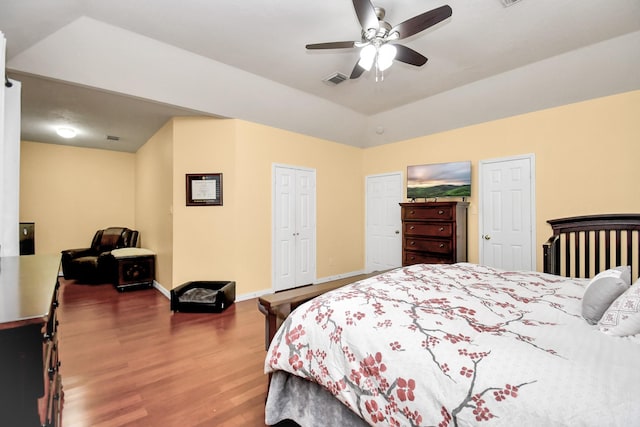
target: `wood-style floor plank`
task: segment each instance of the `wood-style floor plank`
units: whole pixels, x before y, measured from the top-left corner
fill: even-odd
[[[61,292],[59,312],[59,344],[64,395],[62,418],[63,427],[176,426],[264,426],[264,408],[268,377],[263,374],[264,352],[264,316],[258,311],[255,299],[235,303],[222,313],[171,313],[169,301],[155,289],[119,293],[112,285],[83,285],[61,279]]]

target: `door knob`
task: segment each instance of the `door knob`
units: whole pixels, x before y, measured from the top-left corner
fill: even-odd
[[[482,236],[485,240],[490,240],[491,238],[491,236],[487,234]]]

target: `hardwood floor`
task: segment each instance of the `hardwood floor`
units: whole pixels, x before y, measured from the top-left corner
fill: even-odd
[[[258,311],[255,299],[235,303],[221,314],[191,313],[171,313],[168,299],[154,289],[119,293],[110,285],[82,285],[61,279],[61,294],[59,312],[59,343],[64,394],[62,421],[63,427],[168,426],[264,426],[264,405],[267,387],[267,376],[263,374],[264,350],[264,316]]]

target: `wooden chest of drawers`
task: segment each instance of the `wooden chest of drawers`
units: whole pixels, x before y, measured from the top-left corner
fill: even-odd
[[[0,385],[0,424],[14,427],[29,426],[61,426],[62,386],[59,372],[60,362],[58,356],[57,322],[58,292],[59,285],[57,280],[61,257],[57,255],[30,255],[26,256],[0,258],[0,298],[5,304],[0,306]]]
[[[467,226],[467,212],[468,202],[429,202],[425,203],[400,203],[401,209],[403,237],[403,266],[421,263],[448,263],[463,262],[467,260],[467,246],[466,242]]]

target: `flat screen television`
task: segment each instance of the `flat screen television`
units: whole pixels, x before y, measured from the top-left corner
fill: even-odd
[[[407,199],[457,197],[469,197],[471,194],[471,161],[418,165],[407,166]]]

